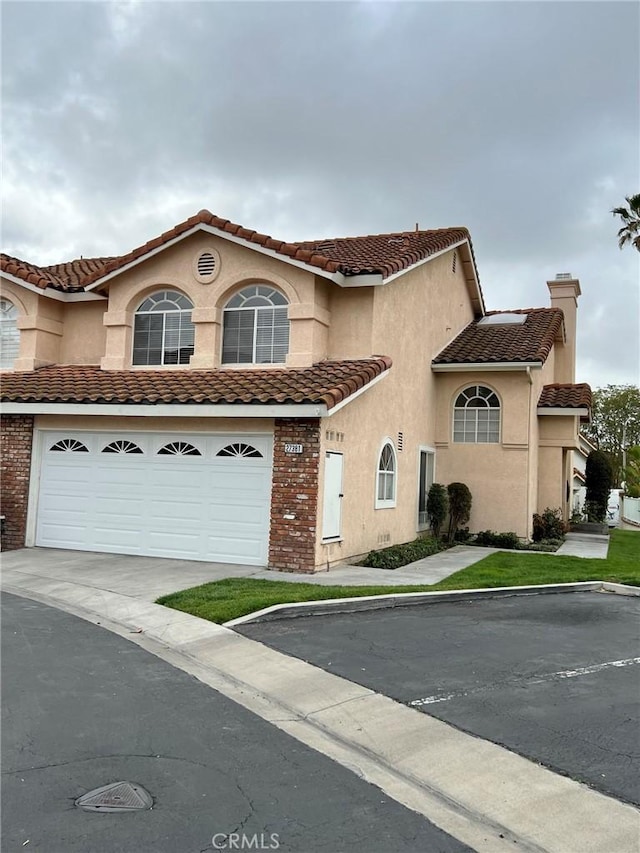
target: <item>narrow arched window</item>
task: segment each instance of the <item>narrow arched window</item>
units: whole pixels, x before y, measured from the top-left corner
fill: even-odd
[[[378,460],[376,494],[376,508],[394,507],[396,503],[396,482],[397,466],[395,449],[391,441],[386,441],[382,448]]]
[[[468,387],[461,392],[456,399],[454,409],[453,441],[461,443],[498,443],[500,439],[500,403],[498,397],[490,388],[478,385]]]
[[[194,351],[194,327],[191,317],[193,305],[189,299],[179,292],[167,290],[154,293],[142,302],[135,315],[133,353],[133,365],[164,365],[187,364]]]
[[[17,325],[18,311],[14,304],[7,299],[0,299],[0,369],[11,370],[19,353],[20,335]]]
[[[252,285],[244,288],[233,296],[226,305],[223,314],[223,331],[222,364],[247,364],[284,363],[289,349],[289,324],[287,307],[288,301],[281,292],[268,285]]]

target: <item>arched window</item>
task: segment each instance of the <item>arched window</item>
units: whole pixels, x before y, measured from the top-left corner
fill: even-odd
[[[386,441],[382,448],[378,461],[376,493],[376,508],[394,507],[396,503],[396,475],[397,469],[395,449],[391,441]]]
[[[191,319],[193,305],[189,299],[181,293],[169,290],[155,293],[145,299],[136,312],[134,328],[133,365],[162,365],[187,364],[194,351],[194,326]]]
[[[4,298],[0,300],[0,369],[4,369],[9,370],[13,368],[15,360],[18,356],[19,351],[20,335],[17,324],[18,311],[14,304],[8,300]]]
[[[282,293],[268,285],[252,285],[242,289],[229,300],[223,312],[223,335],[222,364],[285,363],[289,345],[289,324],[287,308],[288,302]]]
[[[454,413],[453,441],[464,443],[498,443],[500,439],[500,403],[496,394],[491,389],[484,386],[474,385],[466,388],[458,396],[455,402]]]

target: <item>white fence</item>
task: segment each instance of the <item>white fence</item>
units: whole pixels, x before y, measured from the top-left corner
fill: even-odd
[[[632,498],[627,496],[621,497],[622,504],[621,509],[621,515],[624,521],[634,524],[640,525],[640,498]]]

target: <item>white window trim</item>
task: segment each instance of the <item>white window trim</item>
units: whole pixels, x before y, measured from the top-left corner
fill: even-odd
[[[380,509],[395,508],[397,504],[398,484],[398,454],[393,440],[387,436],[380,445],[376,459],[375,486],[375,509]],[[394,464],[393,479],[393,498],[388,500],[379,499],[379,487],[380,463],[383,450],[388,445],[392,448]]]
[[[463,444],[474,446],[493,446],[502,444],[502,424],[503,402],[500,395],[494,387],[488,384],[478,382],[467,384],[457,390],[453,396],[452,414],[451,423],[451,440],[452,444],[459,445]],[[498,437],[496,441],[484,442],[477,441],[477,430],[478,424],[476,416],[475,430],[476,440],[472,442],[468,441],[460,441],[455,439],[455,417],[456,411],[466,411],[467,407],[460,407],[456,406],[456,402],[461,393],[472,387],[481,387],[486,388],[492,392],[498,400],[499,404],[497,411],[499,412],[498,425]],[[495,407],[491,408],[487,407],[489,411],[496,411]],[[476,407],[472,407],[473,411],[478,411]]]
[[[2,296],[2,301],[6,303],[10,306],[7,318],[4,314],[1,319],[3,339],[11,334],[11,348],[13,351],[13,356],[10,361],[0,365],[0,369],[7,371],[13,371],[15,367],[15,363],[20,357],[21,336],[18,324],[18,320],[20,316],[20,311],[14,300],[11,299],[7,296]],[[8,348],[6,342],[4,347]]]
[[[289,315],[289,310],[290,303],[288,298],[281,288],[277,287],[269,282],[263,282],[256,282],[256,286],[265,286],[280,293],[286,300],[286,305],[241,306],[229,308],[228,303],[239,293],[241,293],[244,289],[255,285],[248,284],[229,297],[222,313],[220,355],[220,366],[226,369],[232,367],[247,368],[253,366],[261,367],[286,364],[286,360],[290,350],[290,339],[291,333]],[[256,357],[257,350],[258,310],[273,310],[278,308],[285,308],[287,312],[287,322],[289,326],[289,339],[287,343],[287,352],[283,361],[257,362]],[[224,320],[227,312],[254,311],[254,317],[252,339],[252,362],[227,362],[223,361],[224,349],[225,325]]]
[[[429,522],[420,523],[420,511],[419,507],[420,489],[420,469],[421,455],[423,452],[433,454],[433,483],[437,482],[436,475],[436,466],[437,460],[435,447],[427,445],[418,445],[417,468],[416,510],[416,531],[421,532],[430,529]]]
[[[140,307],[149,298],[159,293],[176,293],[183,297],[191,302],[191,308],[187,309],[176,309],[175,312],[171,311],[157,311],[151,310],[141,311],[139,307],[134,313],[133,325],[131,337],[131,366],[134,368],[140,368],[155,369],[188,367],[189,362],[184,362],[176,364],[172,363],[167,364],[164,360],[166,352],[166,313],[181,313],[192,312],[195,308],[193,302],[189,296],[176,288],[166,287],[167,288],[155,290],[150,293],[140,302]],[[136,317],[141,316],[147,316],[149,315],[162,316],[162,362],[159,364],[135,364],[134,360],[135,352]],[[195,327],[194,329],[194,339],[195,337]]]

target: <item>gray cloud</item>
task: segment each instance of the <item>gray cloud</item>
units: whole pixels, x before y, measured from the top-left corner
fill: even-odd
[[[611,208],[640,188],[638,5],[618,2],[406,3],[3,3],[4,250],[41,263],[130,249],[204,206],[223,216],[286,239],[375,232],[463,224],[471,230],[486,298],[490,308],[547,304],[546,279],[566,269],[581,277],[582,287],[578,378],[595,384],[638,381],[638,265],[634,251],[618,252]]]

